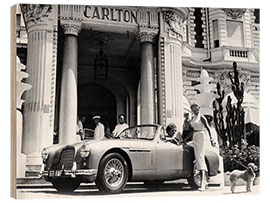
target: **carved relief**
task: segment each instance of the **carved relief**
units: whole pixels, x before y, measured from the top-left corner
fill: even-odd
[[[166,22],[169,26],[170,30],[171,30],[175,33],[179,35],[183,36],[184,30],[184,24],[183,19],[180,19],[182,18],[171,11],[166,11],[165,14],[165,20]]]
[[[231,17],[233,19],[237,19],[242,17],[246,11],[246,9],[223,9],[228,17]]]
[[[49,15],[52,11],[52,5],[42,4],[22,4],[21,7],[21,9],[23,13],[26,25],[35,24],[39,23],[40,22],[44,22]]]
[[[226,93],[227,92],[231,91],[231,82],[229,78],[228,73],[215,73],[214,77],[215,81],[219,83]],[[246,88],[252,86],[254,81],[253,80],[253,76],[247,73],[244,73],[240,74],[240,82],[243,82],[244,84],[244,88]]]
[[[215,73],[214,78],[216,82],[220,84],[220,85],[224,90],[225,92],[229,92],[227,91],[231,90],[231,83],[227,73],[223,73],[225,72],[221,73]]]
[[[243,73],[243,74],[240,75],[240,81],[244,83],[244,88],[249,87],[247,86],[251,86],[251,75]]]

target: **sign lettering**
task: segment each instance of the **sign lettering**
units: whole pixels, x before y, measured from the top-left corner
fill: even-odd
[[[84,9],[83,13],[85,18],[90,19],[94,19],[101,20],[118,22],[133,23],[137,23],[137,11],[130,10],[126,9],[113,8],[101,7],[85,6]]]

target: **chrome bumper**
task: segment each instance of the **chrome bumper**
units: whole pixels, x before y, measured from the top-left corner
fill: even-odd
[[[80,169],[75,171],[69,170],[57,170],[43,171],[40,173],[40,177],[47,177],[51,178],[56,177],[68,177],[75,178],[77,176],[92,176],[97,175],[97,169]]]

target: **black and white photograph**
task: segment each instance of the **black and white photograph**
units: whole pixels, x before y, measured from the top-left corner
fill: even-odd
[[[11,197],[18,199],[41,199],[111,197],[143,197],[166,196],[170,197],[193,196],[252,196],[260,194],[260,67],[260,7],[236,7],[191,6],[137,5],[121,4],[117,5],[88,3],[82,4],[50,4],[44,3],[18,3],[11,8],[11,92],[11,162]]]

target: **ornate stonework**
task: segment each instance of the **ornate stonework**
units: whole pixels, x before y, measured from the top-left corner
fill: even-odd
[[[157,29],[159,28],[158,13],[156,8],[140,8],[138,12],[138,17],[137,22],[140,28],[146,28]]]
[[[200,76],[200,70],[196,71],[192,70],[187,70],[186,73],[186,77],[188,77],[199,78]]]
[[[60,23],[63,29],[64,33],[65,34],[69,34],[77,36],[81,30],[82,24],[82,7],[84,6],[76,5],[60,5],[59,10],[59,15]]]
[[[138,38],[140,38],[141,42],[149,42],[153,43],[154,41],[155,36],[158,34],[158,29],[142,28],[144,29],[140,29],[140,31],[138,35]]]
[[[21,9],[23,13],[25,21],[25,24],[28,26],[32,24],[36,24],[42,22],[44,22],[52,11],[52,5],[42,4],[21,4]]]
[[[221,73],[215,73],[215,75],[213,76],[216,82],[220,84],[220,85],[224,90],[226,92],[230,91],[231,87],[231,83],[229,78],[228,73],[223,72]]]
[[[245,88],[252,85],[251,80],[251,75],[249,74],[244,73],[240,74],[240,81],[244,83],[244,88]]]
[[[58,36],[57,31],[57,29],[56,26],[53,32],[53,46],[52,59],[52,63],[51,80],[51,96],[49,109],[50,109],[49,115],[50,113],[50,117],[49,124],[50,122],[50,127],[53,127],[54,117],[54,113],[55,97],[56,79],[56,72],[57,54],[57,40]]]
[[[182,76],[183,82],[187,81],[188,79],[187,74],[187,70],[182,70]]]
[[[160,80],[159,78],[160,94],[161,95],[160,97],[161,119],[160,121],[163,126],[166,126],[166,96],[165,71],[165,55],[164,38],[161,38],[160,43],[160,70],[159,74]]]
[[[223,9],[228,17],[231,17],[233,19],[237,19],[242,17],[246,11],[246,9]]]
[[[177,35],[183,36],[184,32],[184,20],[178,15],[171,11],[165,11],[164,15],[165,17],[165,22],[169,25],[169,29],[175,33]]]
[[[73,35],[78,36],[79,33],[81,29],[81,22],[77,22],[75,21],[73,22],[67,22],[61,23],[61,25],[64,31],[64,34],[69,34]]]

